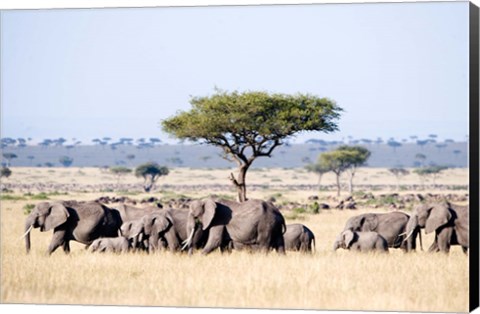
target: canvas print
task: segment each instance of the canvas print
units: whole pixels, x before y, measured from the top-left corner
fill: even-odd
[[[168,7],[138,8],[1,10],[1,304],[53,304],[371,311],[469,312],[470,298],[469,256],[479,247],[470,248],[470,229],[479,227],[469,222],[469,122],[469,27],[471,7],[469,2],[395,3]]]

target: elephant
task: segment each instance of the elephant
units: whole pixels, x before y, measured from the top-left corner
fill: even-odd
[[[102,237],[116,237],[122,222],[120,215],[118,211],[96,202],[59,201],[57,202],[44,202],[38,203],[26,219],[25,224],[25,240],[27,254],[30,250],[30,233],[33,228],[40,228],[41,233],[53,229],[53,236],[47,252],[50,256],[58,247],[62,246],[65,253],[70,252],[69,241],[77,241],[88,246],[96,239]]]
[[[116,237],[114,238],[99,238],[93,241],[89,248],[91,252],[105,252],[124,253],[128,252],[131,248],[129,240],[124,237]]]
[[[315,237],[313,233],[309,228],[302,224],[287,224],[286,227],[286,231],[283,236],[284,237],[285,249],[288,250],[298,251],[305,252],[312,252],[315,247]]]
[[[162,210],[157,212],[148,214],[142,217],[143,233],[148,240],[148,251],[151,252],[158,250],[167,246],[173,252],[180,248],[180,242],[177,236],[173,222],[174,220],[172,216],[170,211],[166,210]]]
[[[129,242],[131,244],[132,250],[136,251],[139,250],[148,250],[148,239],[146,239],[143,229],[143,222],[141,218],[140,219],[127,221],[122,224],[120,229],[120,233],[122,237],[126,238]]]
[[[384,252],[388,252],[388,244],[385,238],[383,238],[380,234],[376,232],[368,231],[363,232],[359,231],[345,230],[338,235],[334,244],[334,250],[337,250],[339,248],[363,252],[374,251]]]
[[[407,230],[408,235],[414,243],[417,234],[413,231],[417,229],[425,229],[425,233],[428,234],[435,231],[435,237],[434,241],[430,247],[428,252],[436,252],[440,251],[445,253],[449,252],[451,245],[461,245],[463,252],[467,253],[469,248],[469,205],[463,206],[454,204],[447,202],[440,202],[438,203],[431,203],[419,205],[415,207],[414,212],[411,216]]]
[[[195,200],[190,203],[186,229],[189,235],[184,246],[189,247],[192,245],[192,238],[195,231],[200,228],[204,231],[208,231],[208,236],[206,244],[202,251],[202,254],[208,254],[217,248],[221,248],[223,244],[231,242],[227,247],[240,248],[248,247],[265,252],[274,249],[281,254],[285,254],[285,249],[283,235],[285,231],[286,227],[284,218],[280,212],[271,202],[267,202],[260,200],[248,200],[244,202],[238,202],[221,199],[210,198]]]
[[[140,219],[145,215],[147,214],[161,211],[161,208],[154,206],[140,207],[136,207],[131,205],[125,204],[124,205],[123,203],[116,206],[115,207],[118,211],[119,212],[123,222],[131,221],[135,220]]]
[[[386,213],[368,213],[355,216],[348,219],[344,228],[343,231],[349,230],[354,231],[374,231],[381,235],[387,242],[390,248],[400,248],[407,252],[412,251],[416,249],[416,243],[414,239],[419,232],[419,229],[413,230],[413,237],[408,237],[406,230],[410,217],[408,214],[397,211]]]
[[[169,209],[158,210],[152,211],[135,220],[131,220],[124,223],[121,227],[121,234],[132,242],[132,246],[136,249],[152,251],[167,247],[172,251],[180,250],[180,243],[188,238],[186,229],[188,214],[188,209]],[[189,251],[190,255],[194,249],[202,248],[205,243],[208,232],[203,231],[198,227],[192,239],[192,246]]]

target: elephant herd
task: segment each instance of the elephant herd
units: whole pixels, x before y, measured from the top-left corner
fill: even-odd
[[[390,248],[400,248],[408,252],[416,249],[416,239],[418,235],[422,249],[421,229],[425,229],[426,234],[435,232],[434,241],[430,247],[428,252],[443,252],[448,253],[452,245],[460,245],[466,254],[469,247],[469,207],[457,205],[445,202],[430,204],[423,204],[416,207],[411,215],[399,211],[378,214],[370,213],[354,216],[347,221],[344,229],[338,236],[334,245],[334,249],[342,248],[360,251],[376,250],[384,253]]]
[[[221,251],[242,250],[267,252],[273,249],[282,255],[287,250],[313,252],[315,245],[315,236],[309,228],[302,224],[286,224],[284,217],[273,203],[260,200],[248,200],[241,203],[217,198],[206,198],[191,201],[188,208],[161,208],[154,206],[140,208],[125,204],[109,207],[97,201],[74,201],[42,202],[36,205],[25,221],[25,240],[27,253],[31,249],[30,236],[32,228],[40,228],[41,232],[53,230],[53,236],[48,249],[49,255],[61,246],[67,254],[70,250],[69,241],[76,241],[83,244],[92,252],[109,252],[146,251],[150,253],[160,250],[185,251],[192,255],[194,250],[201,250],[204,255],[217,249]],[[468,206],[461,206],[447,203],[418,206],[411,215],[398,211],[387,213],[368,213],[349,218],[344,228],[335,240],[334,249],[343,248],[349,250],[386,252],[391,248],[400,248],[408,252],[416,249],[416,238],[419,237],[421,246],[421,228],[427,233],[435,232],[435,240],[428,251],[448,252],[451,245],[460,245],[466,253],[469,246]]]

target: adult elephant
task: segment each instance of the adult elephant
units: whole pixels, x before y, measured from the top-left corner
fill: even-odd
[[[405,213],[397,211],[386,213],[368,213],[355,216],[348,219],[342,232],[348,230],[362,232],[372,231],[376,232],[387,241],[388,247],[395,248],[400,248],[406,251],[415,250],[416,246],[415,237],[419,233],[419,229],[412,229],[413,237],[407,237],[407,226],[410,216]]]
[[[410,219],[407,233],[415,242],[416,233],[413,231],[417,229],[425,229],[426,235],[435,231],[435,239],[429,249],[430,252],[437,252],[439,251],[447,253],[449,252],[451,245],[460,245],[466,254],[469,247],[469,205],[463,206],[454,204],[447,202],[434,203],[423,204],[416,207]]]
[[[26,219],[25,224],[25,240],[27,253],[31,250],[30,233],[33,228],[39,228],[42,233],[53,229],[53,236],[47,252],[51,254],[61,245],[67,254],[70,250],[69,241],[76,241],[84,244],[89,245],[96,239],[102,237],[116,237],[122,222],[119,212],[97,202],[59,201],[61,202],[44,202],[38,203]]]
[[[190,203],[187,225],[187,232],[189,236],[185,244],[186,247],[190,247],[192,243],[192,238],[196,229],[200,228],[204,231],[209,231],[207,242],[202,251],[203,254],[207,254],[220,247],[226,240],[232,242],[234,248],[241,247],[248,247],[261,250],[266,252],[270,249],[275,249],[280,253],[285,253],[283,234],[286,228],[285,221],[279,210],[272,203],[259,200],[249,200],[241,203],[227,200],[207,198],[202,200],[195,200]]]
[[[127,204],[122,203],[115,206],[114,207],[119,212],[123,222],[132,221],[140,219],[145,215],[161,211],[161,208],[154,206],[138,207]]]
[[[302,224],[287,224],[286,227],[286,231],[283,236],[284,237],[285,249],[288,250],[306,252],[312,252],[315,247],[315,237],[313,233],[309,228]]]

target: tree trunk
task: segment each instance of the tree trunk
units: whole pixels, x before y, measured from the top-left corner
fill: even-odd
[[[341,191],[340,182],[340,174],[338,174],[340,173],[336,174],[336,178],[337,192],[337,196],[340,196],[340,189]]]
[[[238,197],[238,201],[240,202],[244,202],[247,200],[246,191],[246,174],[250,164],[244,164],[239,167],[239,172],[237,178],[235,179],[232,172],[231,177],[232,178],[230,178],[237,189]]]
[[[321,191],[321,181],[323,174],[319,174],[318,181],[318,191]]]
[[[351,174],[349,178],[349,194],[352,195],[353,193],[353,176],[355,175]]]

